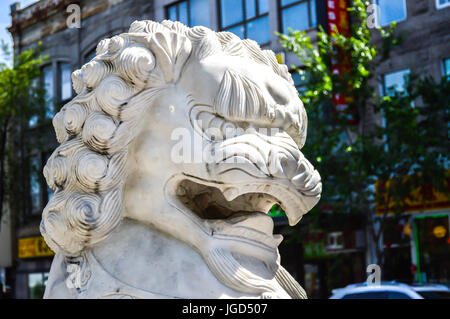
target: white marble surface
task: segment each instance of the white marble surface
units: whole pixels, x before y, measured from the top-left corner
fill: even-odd
[[[100,42],[94,59],[73,73],[73,85],[78,95],[56,114],[53,122],[60,145],[51,156],[44,170],[45,177],[55,193],[44,210],[41,231],[50,247],[57,252],[45,298],[96,298],[100,297],[147,298],[171,297],[176,298],[305,298],[305,292],[280,265],[278,246],[283,238],[273,233],[273,221],[266,213],[277,202],[286,212],[290,225],[294,225],[318,202],[321,192],[320,176],[301,152],[306,139],[307,116],[286,66],[278,64],[272,51],[261,50],[255,41],[240,39],[228,32],[215,32],[203,27],[188,28],[180,23],[171,22],[135,21],[128,32]]]

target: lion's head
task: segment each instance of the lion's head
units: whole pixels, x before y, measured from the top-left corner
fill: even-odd
[[[60,146],[53,153],[43,171],[49,185],[55,192],[43,213],[41,231],[50,247],[68,256],[75,256],[105,239],[124,217],[135,219],[185,242],[199,252],[218,279],[234,289],[262,293],[272,291],[270,285],[259,285],[248,271],[242,271],[233,254],[242,254],[262,261],[276,273],[279,266],[277,247],[283,238],[273,234],[273,221],[266,213],[276,202],[284,209],[292,226],[319,201],[321,190],[320,176],[300,151],[306,139],[307,116],[286,66],[278,64],[273,51],[263,50],[252,40],[242,40],[230,32],[216,32],[204,27],[189,28],[177,22],[136,21],[131,26],[129,32],[101,41],[97,48],[96,57],[72,75],[74,89],[78,95],[55,115],[53,123]]]

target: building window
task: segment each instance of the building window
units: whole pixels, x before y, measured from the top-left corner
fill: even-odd
[[[42,68],[42,80],[45,91],[46,108],[45,115],[46,118],[53,118],[57,105],[71,98],[72,96],[71,70],[71,66],[69,63],[61,62],[56,63],[57,71],[57,78],[55,82],[53,70],[53,65],[48,65]]]
[[[381,96],[388,96],[393,97],[397,95],[407,95],[407,87],[409,79],[410,69],[406,69],[390,73],[385,74],[382,81],[381,86]],[[388,142],[388,136],[384,134],[383,139],[385,143],[385,151],[388,151],[389,147]],[[381,126],[386,129],[387,123],[386,118],[383,114]],[[414,107],[414,105],[412,102],[411,106]]]
[[[40,80],[39,78],[35,78],[31,81],[30,94],[35,97],[37,97],[38,92],[37,94],[39,87],[40,89]],[[31,116],[28,123],[29,123],[29,127],[34,127],[38,124],[39,116],[36,114],[35,114]]]
[[[29,174],[30,178],[30,185],[31,207],[31,215],[37,215],[41,214],[43,206],[47,204],[50,199],[53,195],[53,191],[45,182],[45,187],[44,185],[42,175],[42,168],[43,164],[47,162],[49,157],[52,155],[52,152],[45,152],[40,155],[32,155],[30,158],[30,170]],[[46,160],[43,162],[41,162],[41,158]]]
[[[39,176],[40,176],[40,164],[38,156],[33,156],[30,160],[30,184],[31,206],[31,211],[32,215],[41,213],[41,206],[42,197],[40,180]]]
[[[87,63],[91,61],[96,55],[96,48],[93,49],[86,54],[84,59],[84,63]]]
[[[289,32],[288,28],[292,28],[294,30],[305,30],[317,26],[316,0],[280,0],[281,22],[281,27],[282,33],[286,34]]]
[[[269,10],[269,0],[220,0],[221,30],[232,32],[242,39],[248,38],[257,42],[261,45],[268,44],[270,41],[270,35],[269,18],[268,14]]]
[[[28,283],[29,299],[42,299],[44,295],[46,283],[47,283],[49,274],[50,273],[46,272],[44,273],[29,273],[28,276]]]
[[[47,191],[47,203],[49,202],[54,193],[52,189],[51,189],[48,185],[46,189]]]
[[[167,15],[168,19],[174,21],[178,21],[186,25],[189,25],[188,3],[188,2],[189,1],[183,1],[167,7]]]
[[[46,106],[45,116],[48,118],[52,118],[54,113],[54,87],[53,70],[52,65],[48,65],[42,68],[42,76],[43,86],[45,90],[45,94]]]
[[[375,5],[377,3],[379,10],[375,11],[378,13],[378,23],[381,27],[388,25],[393,22],[397,22],[405,20],[407,17],[406,4],[406,0],[375,0]]]
[[[308,80],[307,73],[303,70],[300,69],[298,72],[294,71],[291,73],[293,81],[294,81],[294,85],[299,92],[303,92],[307,91],[307,86]]]
[[[443,76],[446,77],[448,78],[446,79],[450,79],[450,58],[445,58],[442,63],[443,63]]]
[[[397,93],[402,95],[407,93],[406,89],[408,82],[410,72],[409,68],[404,70],[401,70],[396,72],[385,74],[383,78],[382,87],[382,96],[395,96]]]
[[[209,0],[185,0],[166,7],[166,15],[168,19],[174,21],[178,21],[186,25],[191,27],[196,26],[203,26],[210,27],[210,23]]]
[[[450,0],[436,0],[436,5],[437,9],[440,9],[450,6]]]
[[[58,64],[59,68],[59,72],[60,92],[60,101],[64,101],[71,98],[72,96],[72,92],[71,73],[72,73],[71,69],[71,65],[68,63],[60,63]]]

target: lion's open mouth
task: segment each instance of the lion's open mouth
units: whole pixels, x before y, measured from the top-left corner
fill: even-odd
[[[279,204],[286,213],[290,226],[294,225],[319,201],[321,190],[320,176],[299,150],[291,138],[283,134],[270,137],[256,133],[233,137],[221,142],[210,144],[212,152],[215,156],[213,161],[204,163],[179,175],[173,177],[171,184],[171,196],[180,205],[179,210],[196,217],[197,223],[211,236],[216,238],[233,239],[242,243],[243,241],[258,242],[267,248],[276,248],[282,239],[280,235],[273,235],[273,220],[267,213],[274,204]]]
[[[272,196],[263,192],[250,192],[238,195],[229,202],[225,197],[230,189],[228,188],[224,191],[225,195],[218,187],[210,186],[186,179],[179,183],[177,191],[177,195],[182,203],[184,204],[198,216],[203,219],[226,219],[232,217],[237,214],[256,212],[260,212],[265,213],[273,204],[278,203],[278,200]]]
[[[288,202],[292,200],[291,196],[287,190],[280,186],[265,184],[252,184],[240,185],[232,188],[226,187],[221,182],[210,182],[198,179],[194,177],[188,177],[179,183],[176,192],[178,200],[190,211],[199,217],[212,229],[214,236],[218,237],[227,236],[252,239],[273,248],[277,247],[283,238],[279,235],[274,235],[273,230],[274,226],[272,218],[268,214],[271,207],[275,204],[283,205],[283,202]],[[277,193],[277,198],[272,194]]]
[[[269,194],[262,192],[251,192],[240,194],[230,201],[226,199],[227,191],[230,192],[229,188],[222,192],[220,189],[220,184],[213,186],[203,184],[187,179],[179,183],[177,190],[178,200],[199,217],[205,220],[223,220],[236,225],[246,226],[265,233],[271,236],[273,229],[273,223],[270,217],[268,219],[267,213],[272,206],[279,202],[276,198]]]

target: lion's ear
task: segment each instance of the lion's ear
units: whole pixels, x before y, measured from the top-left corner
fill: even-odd
[[[164,31],[155,33],[150,40],[150,47],[162,72],[167,83],[172,83],[177,81],[180,75],[181,71],[189,56],[192,49],[192,45],[189,39],[185,36],[165,29]]]

